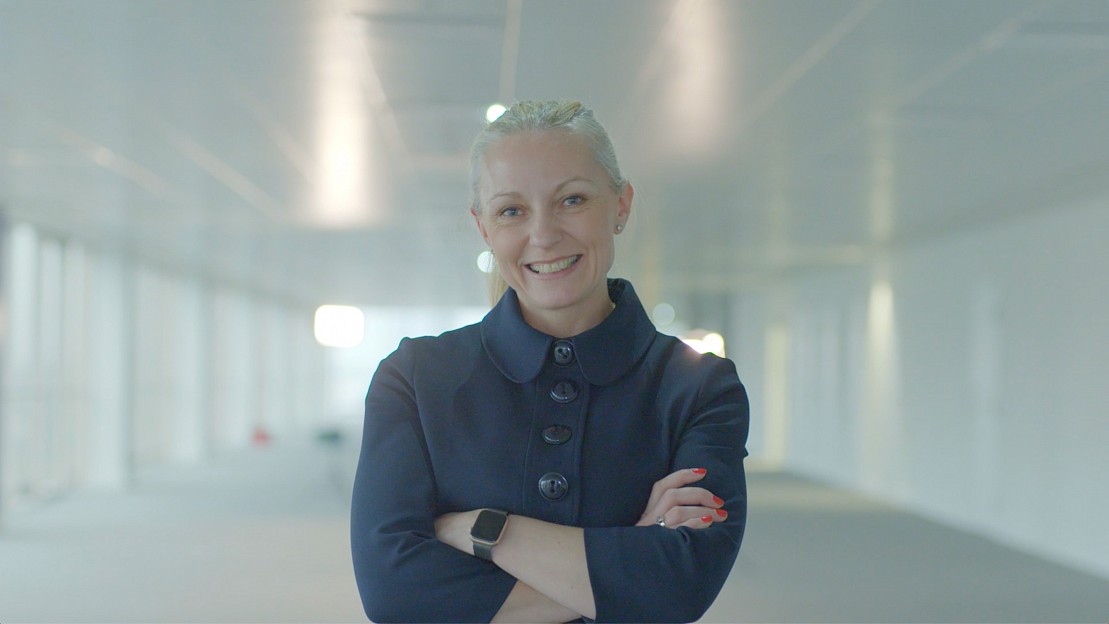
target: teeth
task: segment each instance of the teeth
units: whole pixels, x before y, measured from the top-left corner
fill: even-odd
[[[537,263],[526,265],[534,272],[542,274],[558,272],[567,268],[576,262],[581,256],[573,256],[554,263],[546,264],[539,264]]]

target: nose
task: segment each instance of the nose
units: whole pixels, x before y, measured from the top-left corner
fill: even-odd
[[[536,213],[531,223],[530,242],[533,246],[541,248],[549,248],[557,244],[562,239],[562,230],[557,218],[546,211],[541,210]]]

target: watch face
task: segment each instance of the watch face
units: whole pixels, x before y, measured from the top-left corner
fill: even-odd
[[[471,535],[474,539],[478,539],[489,542],[495,542],[499,539],[507,518],[505,514],[488,510],[482,510],[471,530]]]

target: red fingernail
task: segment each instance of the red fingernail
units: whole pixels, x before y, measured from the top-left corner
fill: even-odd
[[[701,516],[701,521],[707,524],[712,522],[712,520],[711,516]]]
[[[726,518],[728,514],[728,512],[722,509],[716,509],[716,514],[722,518]]]
[[[702,475],[707,473],[707,470],[703,468],[693,468],[695,469],[691,469],[693,473],[697,474]]]
[[[720,497],[713,496],[713,500],[715,504],[719,505],[723,505],[724,503],[723,499],[719,498]]]

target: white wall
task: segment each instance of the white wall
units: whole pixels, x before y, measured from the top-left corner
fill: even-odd
[[[207,278],[154,265],[117,250],[90,249],[80,241],[54,236],[28,223],[14,223],[4,234],[4,336],[0,374],[0,502],[13,508],[36,503],[81,487],[121,488],[144,466],[168,462],[197,461],[213,453],[250,445],[255,426],[263,426],[275,437],[300,435],[324,420],[326,388],[324,350],[312,339],[312,308],[283,302],[245,288],[214,284]]]
[[[740,297],[737,335],[746,337],[749,350],[736,353],[741,371],[765,366],[753,389],[754,419],[766,419],[752,445],[792,469],[859,490],[1048,557],[1109,577],[1109,416],[1109,256],[1109,202],[1108,198],[1024,216],[986,228],[969,229],[885,252],[862,266],[809,274],[773,290]]]

